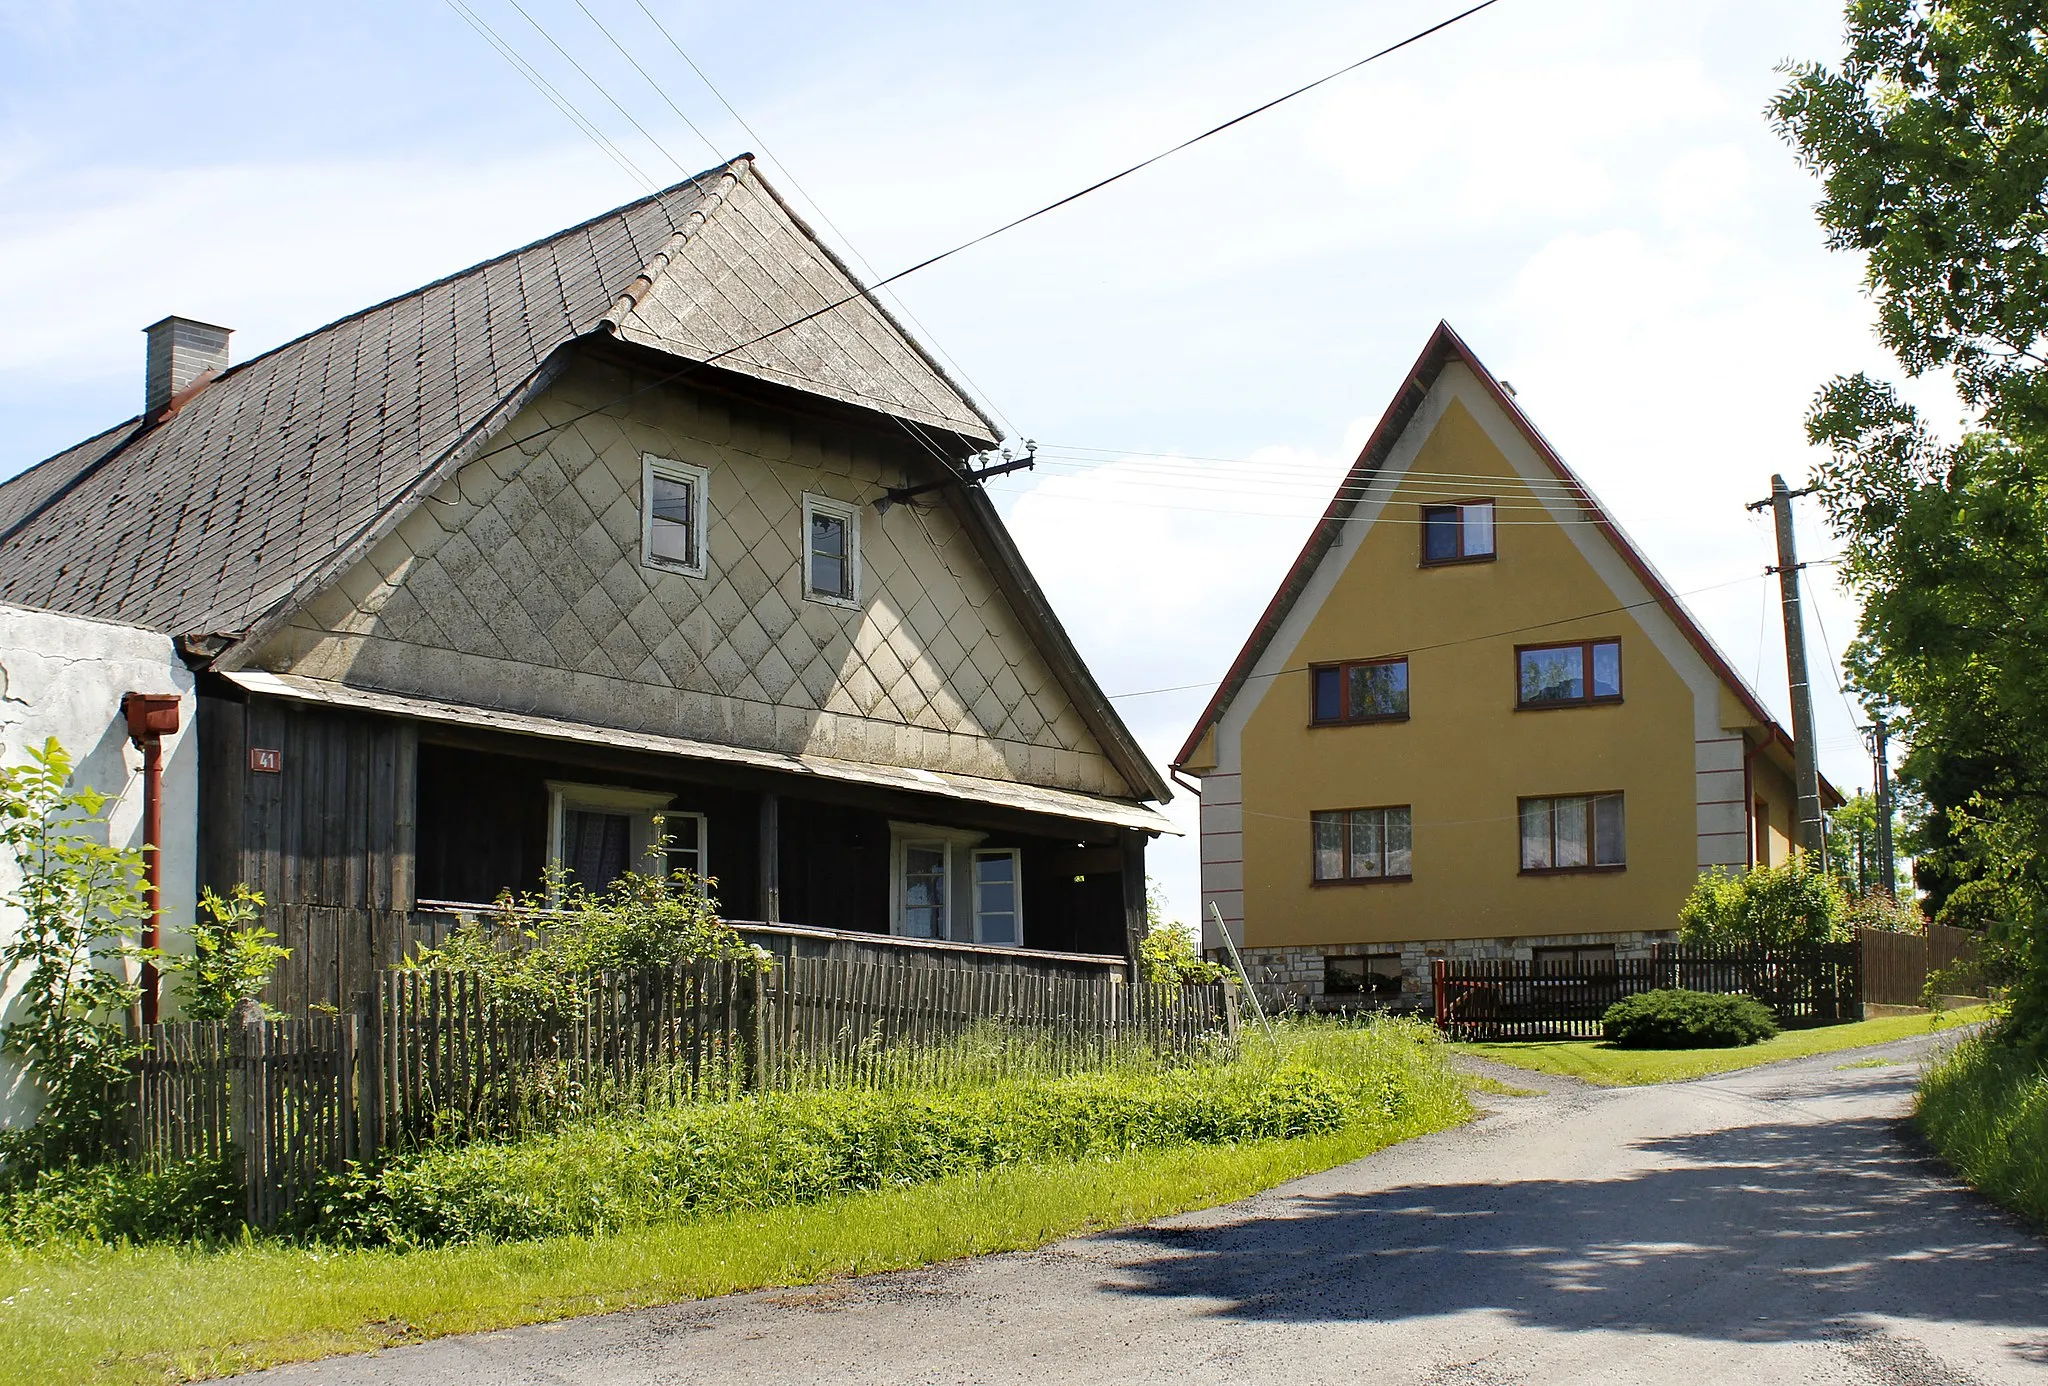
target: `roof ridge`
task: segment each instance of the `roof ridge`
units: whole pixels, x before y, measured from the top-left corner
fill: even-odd
[[[673,261],[676,253],[707,225],[711,216],[724,203],[726,188],[706,192],[700,188],[701,200],[684,218],[684,225],[672,229],[670,237],[643,265],[641,273],[615,295],[612,305],[595,326],[607,328],[616,335],[624,320],[638,305],[641,299],[652,287],[656,279]],[[743,154],[719,170],[719,177],[732,179],[736,186],[740,178],[737,166],[744,162],[751,165],[752,154]]]

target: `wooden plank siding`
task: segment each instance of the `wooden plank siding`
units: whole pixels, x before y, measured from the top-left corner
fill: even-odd
[[[354,995],[373,986],[376,970],[399,962],[409,939],[414,883],[417,734],[413,723],[259,698],[201,698],[203,751],[201,843],[202,883],[224,893],[242,881],[265,896],[264,922],[291,951],[263,999],[282,1010],[296,1014],[315,1004],[344,1007]],[[275,774],[251,769],[251,750],[276,750],[282,759]]]

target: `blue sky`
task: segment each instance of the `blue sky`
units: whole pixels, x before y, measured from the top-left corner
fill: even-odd
[[[900,302],[1003,422],[1059,460],[991,485],[1072,634],[1113,696],[1213,680],[1227,664],[1339,475],[1439,318],[1455,325],[1689,601],[1738,667],[1785,706],[1765,525],[1742,505],[1813,465],[1799,423],[1815,386],[1840,370],[1892,371],[1871,337],[1855,261],[1825,250],[1809,209],[1818,192],[1762,117],[1782,59],[1836,56],[1841,14],[1833,0],[1667,5],[1625,0],[1505,0],[1461,25],[1080,203],[903,282]],[[335,6],[0,3],[0,476],[136,412],[144,325],[171,311],[234,326],[236,358],[632,198],[644,190],[439,0]],[[883,274],[1048,200],[1461,8],[1456,2],[784,6],[771,10],[646,1],[757,134],[744,134],[632,0],[582,0],[654,80],[636,73],[574,0],[522,0],[528,13],[646,128],[643,137],[505,0],[470,3],[655,181],[751,147],[835,244]],[[1816,672],[1823,770],[1847,787],[1870,774],[1831,672]],[[1206,696],[1201,686],[1118,701],[1154,754],[1170,756]],[[1821,566],[1810,643],[1839,653],[1855,615]],[[1154,863],[1183,915],[1197,907],[1191,842],[1157,849]],[[1802,547],[1816,558],[1834,547],[1815,516],[1802,522]],[[1951,417],[1948,398],[1932,384],[1915,392]]]

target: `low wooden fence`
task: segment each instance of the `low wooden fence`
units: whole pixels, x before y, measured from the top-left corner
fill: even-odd
[[[320,1174],[391,1149],[509,1135],[599,1113],[736,1095],[740,1091],[824,1085],[879,1086],[1078,1071],[1140,1050],[1172,1058],[1234,1046],[1239,1026],[1234,993],[1228,986],[1131,985],[1111,977],[1075,978],[797,958],[763,973],[744,963],[689,964],[598,977],[567,1007],[491,997],[474,974],[439,970],[390,970],[342,1016],[232,1024],[170,1024],[147,1027],[137,1068],[133,1153],[146,1166],[231,1153],[243,1164],[249,1221],[269,1227]]]
[[[1864,1000],[1870,1003],[1903,1006],[1920,1006],[1929,974],[1945,973],[1945,990],[1951,994],[1982,995],[1985,981],[1980,968],[1981,935],[1973,931],[1930,924],[1923,935],[1863,929],[1858,939],[1863,955]]]
[[[144,1027],[142,1052],[135,1064],[135,1152],[142,1164],[153,1169],[183,1159],[235,1155],[242,1168],[249,1221],[267,1227],[312,1181],[360,1151],[357,1114],[358,1029],[353,1017],[315,1017],[248,1024],[168,1023]]]
[[[1748,993],[1773,1010],[1782,1025],[1802,1026],[1854,1019],[1860,1014],[1859,949],[1853,942],[1776,951],[1661,945],[1650,958],[1626,958],[1596,963],[1539,963],[1524,959],[1434,960],[1433,967],[1435,1018],[1440,1029],[1460,1039],[1597,1038],[1605,1011],[1618,1000],[1650,990],[1676,988],[1727,994]]]
[[[1225,985],[1128,984],[1113,976],[1071,977],[895,966],[837,959],[791,958],[765,977],[762,1036],[765,1084],[883,1086],[1017,1075],[1052,1075],[1098,1067],[1134,1050],[1178,1058],[1234,1042],[1238,1023],[1235,990]]]

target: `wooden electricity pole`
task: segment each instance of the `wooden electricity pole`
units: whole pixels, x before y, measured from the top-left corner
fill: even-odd
[[[1804,644],[1801,603],[1791,500],[1810,493],[1812,488],[1791,492],[1781,475],[1773,475],[1770,499],[1750,504],[1750,510],[1772,509],[1775,525],[1778,561],[1774,571],[1779,576],[1793,724],[1796,805],[1794,842],[1817,863],[1825,863],[1825,825],[1821,810],[1810,683]]]
[[[1896,884],[1895,850],[1893,836],[1893,809],[1888,766],[1888,729],[1882,714],[1873,714],[1872,736],[1874,760],[1875,808],[1877,820],[1877,870],[1886,896],[1895,896]]]

